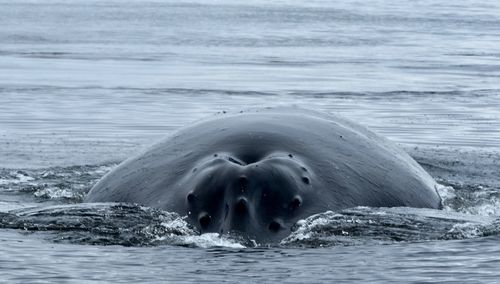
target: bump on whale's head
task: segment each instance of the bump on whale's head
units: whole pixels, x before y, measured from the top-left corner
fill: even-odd
[[[234,231],[261,242],[279,241],[290,233],[291,226],[300,219],[308,216],[308,209],[310,204],[314,203],[314,175],[308,167],[292,154],[284,153],[276,153],[259,158],[252,157],[243,159],[224,153],[218,153],[206,158],[196,165],[187,175],[183,183],[186,208],[189,221],[197,227],[203,233],[207,232],[230,233]]]

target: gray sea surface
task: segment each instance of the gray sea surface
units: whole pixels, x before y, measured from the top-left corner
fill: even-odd
[[[133,282],[170,283],[309,283],[355,282],[386,283],[496,283],[500,282],[500,75],[500,2],[491,0],[441,1],[434,0],[408,1],[335,1],[313,0],[268,1],[252,0],[241,3],[226,0],[192,1],[0,0],[0,283],[128,283]],[[176,214],[125,204],[81,204],[81,200],[96,181],[120,162],[180,128],[222,112],[236,112],[250,108],[292,105],[345,116],[396,142],[421,164],[439,182],[445,210],[401,208],[354,208],[340,212],[324,212],[300,222],[290,236],[277,245],[271,246],[244,241],[232,236],[199,233]]]

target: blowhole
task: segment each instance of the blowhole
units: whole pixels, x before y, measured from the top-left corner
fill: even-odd
[[[302,177],[302,181],[306,184],[310,184],[310,179],[307,177]]]
[[[300,196],[296,196],[296,198],[295,196],[291,202],[290,201],[289,208],[292,210],[294,210],[300,207],[302,203],[302,198]]]
[[[206,213],[202,213],[199,218],[199,223],[202,228],[205,229],[209,226],[211,219],[211,217]]]

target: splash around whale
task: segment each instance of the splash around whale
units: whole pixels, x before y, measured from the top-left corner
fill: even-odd
[[[225,113],[183,129],[155,145],[140,155],[126,160],[100,180],[87,195],[85,202],[121,202],[134,203],[186,215],[188,221],[203,233],[210,232],[226,233],[235,231],[260,242],[277,242],[290,234],[292,226],[299,220],[314,214],[331,210],[335,211],[357,206],[441,208],[441,200],[435,189],[436,183],[411,157],[393,143],[360,125],[341,117],[295,108],[269,108],[232,114]]]

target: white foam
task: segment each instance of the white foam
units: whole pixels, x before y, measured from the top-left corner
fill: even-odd
[[[290,235],[281,241],[281,244],[285,244],[291,241],[298,241],[310,239],[312,237],[311,234],[312,228],[323,226],[328,224],[332,218],[337,216],[341,216],[341,214],[335,213],[332,211],[326,211],[326,212],[318,214],[313,215],[305,219],[300,220],[296,222],[297,229]]]
[[[37,197],[53,199],[66,198],[70,199],[78,196],[78,193],[71,191],[73,190],[67,189],[63,189],[55,187],[50,187],[38,190],[33,194]]]
[[[453,226],[448,232],[448,234],[450,234],[454,236],[454,238],[458,238],[459,235],[461,237],[459,238],[468,239],[473,238],[480,237],[483,235],[481,229],[477,226],[479,225],[474,223],[470,223],[466,222],[468,223],[461,223],[453,225]]]
[[[451,186],[446,186],[441,184],[437,184],[436,187],[435,187],[438,194],[442,199],[444,204],[446,201],[450,200],[457,197],[456,196],[455,189]]]
[[[197,236],[189,236],[183,237],[184,244],[194,245],[201,248],[221,247],[234,248],[246,248],[243,245],[233,240],[229,239],[224,236],[221,236],[217,233],[207,233]]]
[[[471,207],[467,209],[467,213],[484,216],[500,216],[500,202],[497,200],[493,200],[495,201],[491,201],[491,203],[487,204],[483,204]]]
[[[8,179],[2,178],[4,179],[0,179],[0,185],[9,185],[7,184],[16,185],[22,183],[27,183],[34,180],[34,178],[19,172],[10,172],[10,176],[12,176],[12,178]]]
[[[16,173],[16,178],[20,181],[18,182],[22,183],[28,182],[33,180],[35,179],[31,177],[23,174],[21,173]]]
[[[193,246],[203,248],[219,247],[236,248],[245,248],[245,246],[231,239],[226,236],[222,236],[217,233],[207,233],[199,235],[191,228],[185,220],[186,217],[179,217],[162,223],[160,224],[168,230],[166,231],[175,232],[157,238],[158,241],[166,241],[167,243],[176,245]]]

